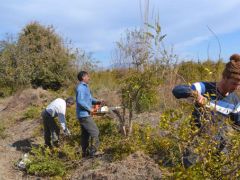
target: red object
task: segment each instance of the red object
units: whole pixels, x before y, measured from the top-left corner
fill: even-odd
[[[99,110],[101,106],[99,105],[101,104],[95,104],[97,105],[93,105],[93,114],[96,114]]]

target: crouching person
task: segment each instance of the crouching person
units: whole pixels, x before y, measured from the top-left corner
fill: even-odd
[[[60,98],[58,98],[51,102],[42,112],[42,116],[44,128],[44,134],[45,146],[47,146],[51,148],[53,146],[58,146],[59,144],[59,139],[60,129],[56,122],[54,121],[55,117],[58,117],[58,119],[63,130],[64,134],[64,135],[68,136],[70,135],[70,131],[68,129],[66,125],[66,120],[65,116],[66,112],[66,107],[69,107],[73,105],[74,103],[74,99],[71,97],[70,97],[65,100]]]

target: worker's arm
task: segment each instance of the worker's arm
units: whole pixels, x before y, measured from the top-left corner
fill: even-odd
[[[92,97],[92,103],[93,105],[97,104],[101,104],[101,100],[95,99],[97,98]]]
[[[59,113],[58,115],[58,119],[61,126],[64,131],[67,127],[66,124],[66,122],[65,115],[63,113]]]
[[[186,85],[179,85],[175,87],[174,88],[172,91],[173,95],[178,99],[183,98],[187,98],[192,96],[192,90],[190,86]]]
[[[68,136],[71,135],[69,130],[66,125],[66,122],[65,113],[59,113],[58,116],[59,122],[63,130],[64,134]]]
[[[179,85],[175,87],[172,91],[173,95],[178,99],[183,98],[194,97],[196,101],[199,105],[204,105],[207,101],[205,97],[203,95],[205,92],[205,87],[203,83],[202,82],[198,82],[191,85],[192,86],[186,85]]]

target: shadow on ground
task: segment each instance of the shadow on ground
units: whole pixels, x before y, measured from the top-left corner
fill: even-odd
[[[34,147],[38,148],[39,146],[38,144],[34,144],[32,139],[26,138],[28,139],[19,140],[13,143],[12,146],[13,147],[15,147],[17,151],[21,151],[25,153],[27,153],[31,151],[32,147]]]

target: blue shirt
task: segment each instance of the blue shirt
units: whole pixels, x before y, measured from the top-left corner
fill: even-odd
[[[216,109],[218,113],[224,116],[229,117],[238,125],[240,125],[240,101],[238,97],[234,92],[230,93],[225,96],[222,95],[218,90],[216,86],[216,82],[195,82],[197,83],[193,83],[191,86],[185,85],[179,85],[174,88],[172,92],[175,97],[179,99],[180,98],[186,98],[192,96],[192,91],[196,91],[205,97],[209,98],[210,100],[209,105],[213,104],[214,108]],[[195,121],[197,126],[199,127],[201,126],[200,119],[201,114],[200,107],[198,104],[196,104],[193,113],[193,115],[196,121]]]
[[[78,120],[80,118],[81,118],[90,116],[90,112],[92,108],[92,104],[94,104],[100,102],[96,99],[92,97],[90,90],[87,84],[83,82],[80,82],[77,87],[76,90],[76,111]]]

